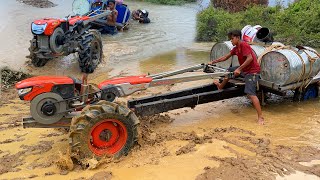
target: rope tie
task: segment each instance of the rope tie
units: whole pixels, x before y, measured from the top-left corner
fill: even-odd
[[[313,70],[313,66],[316,61],[319,58],[313,58],[305,51],[309,51],[314,53],[319,57],[320,57],[318,53],[312,50],[308,49],[304,49],[306,48],[302,49],[301,49],[308,57],[308,59],[310,63],[310,70],[308,76],[305,78],[308,79],[312,76],[311,75]],[[305,90],[312,80],[309,80],[308,84],[306,80],[305,84],[302,84],[302,87],[301,85],[299,91],[302,92],[302,90]]]

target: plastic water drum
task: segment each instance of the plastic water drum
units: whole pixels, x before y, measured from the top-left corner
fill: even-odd
[[[126,6],[128,5],[122,4],[117,4],[116,7],[117,12],[118,10],[118,14],[116,22],[123,25],[128,22],[128,21],[130,17],[131,13],[128,7]]]
[[[241,31],[242,37],[240,38],[244,41],[249,42],[258,42],[258,38],[257,40],[256,35],[258,31],[258,30],[262,28],[260,25],[253,26],[253,27],[250,25],[246,25]]]

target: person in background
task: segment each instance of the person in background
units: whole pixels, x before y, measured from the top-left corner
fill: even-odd
[[[259,100],[256,94],[257,86],[258,78],[259,80],[260,67],[257,61],[257,59],[252,49],[249,44],[241,40],[241,30],[233,30],[228,33],[228,37],[234,47],[229,53],[224,56],[214,60],[207,64],[213,64],[224,61],[228,60],[232,55],[237,55],[240,66],[236,67],[232,67],[227,70],[233,72],[235,76],[239,76],[241,74],[245,79],[245,87],[244,91],[248,96],[257,112],[258,118],[258,124],[264,124],[264,119],[262,115],[262,112]],[[217,82],[213,82],[217,85],[218,89],[223,89],[229,80],[229,78],[225,77],[221,84]]]
[[[135,20],[137,20],[141,23],[145,23],[143,24],[147,23],[150,23],[150,19],[148,17],[148,13],[149,15],[148,11],[144,10],[141,10],[139,9],[132,12],[132,18]]]
[[[100,32],[103,34],[109,34],[113,35],[117,34],[116,22],[118,14],[118,12],[115,8],[115,0],[109,0],[107,6],[107,10],[109,10],[111,11],[110,15],[107,16],[107,19],[106,26],[104,26],[102,31]]]

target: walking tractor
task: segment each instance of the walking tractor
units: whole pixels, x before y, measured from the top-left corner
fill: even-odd
[[[127,96],[135,92],[140,91],[153,87],[200,80],[219,78],[226,76],[233,77],[233,73],[219,67],[205,64],[200,64],[193,66],[178,70],[151,75],[145,75],[125,77],[106,80],[97,85],[88,83],[87,80],[87,74],[84,74],[81,81],[75,78],[60,76],[45,76],[33,77],[19,82],[15,85],[21,100],[30,101],[30,111],[31,117],[23,118],[23,128],[70,128],[69,142],[72,156],[79,162],[86,165],[86,159],[93,157],[99,161],[104,156],[112,156],[117,158],[128,153],[137,140],[138,134],[139,116],[147,116],[169,111],[175,109],[187,107],[193,108],[197,105],[244,95],[244,80],[240,77],[231,80],[223,90],[219,90],[213,83],[169,93],[129,100],[126,106],[114,102],[116,98]],[[260,81],[259,91],[263,94],[269,92],[280,95],[284,95],[289,90],[293,90],[305,99],[317,96],[319,76],[308,76],[308,78],[284,85],[262,79]],[[271,56],[277,59],[276,63],[288,63],[281,54],[277,53]],[[262,66],[262,77],[267,76]],[[281,78],[289,80],[290,76],[286,75]],[[303,50],[311,56],[315,58],[315,55]],[[284,67],[290,68],[288,64]],[[269,59],[265,59],[265,64]],[[285,73],[285,68],[281,70]]]

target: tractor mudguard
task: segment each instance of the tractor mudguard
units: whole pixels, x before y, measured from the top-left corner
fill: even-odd
[[[140,84],[149,83],[154,79],[150,77],[146,77],[146,75],[142,75],[140,76],[133,76],[117,78],[112,79],[104,81],[98,85],[99,89],[103,89],[105,86],[112,85],[116,85],[121,84],[128,83],[132,85]]]
[[[36,20],[34,21],[33,24],[38,25],[42,25],[47,24],[47,25],[44,31],[44,35],[48,36],[52,35],[54,31],[61,23],[67,21],[63,19],[48,18],[44,18],[46,19]]]
[[[73,84],[75,83],[73,79],[69,77],[63,76],[37,76],[39,77],[34,77],[23,80],[17,83],[16,82],[15,88],[18,90],[28,88],[32,88],[32,90],[28,93],[24,95],[23,100],[30,101],[40,94],[48,92],[51,92],[53,87],[57,85],[64,85]]]

